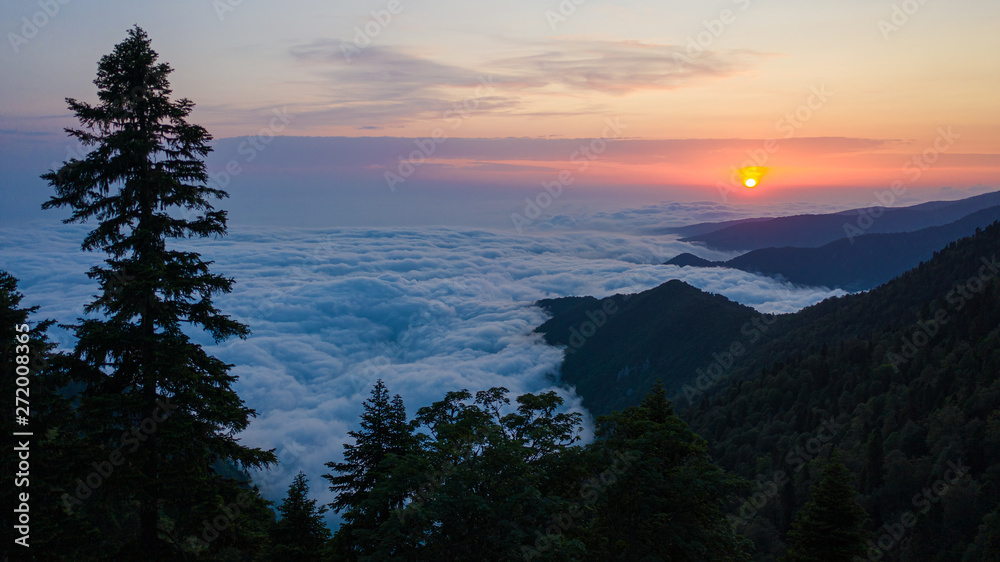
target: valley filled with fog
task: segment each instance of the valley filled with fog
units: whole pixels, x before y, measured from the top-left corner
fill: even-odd
[[[624,210],[562,221],[605,228],[604,232],[552,222],[531,234],[455,227],[347,228],[233,227],[222,240],[194,240],[183,243],[214,262],[213,270],[237,280],[233,293],[216,298],[218,306],[254,331],[247,340],[234,339],[217,345],[200,332],[191,335],[212,354],[233,365],[237,392],[258,414],[241,437],[249,446],[276,447],[280,465],[256,477],[266,497],[278,499],[299,469],[311,474],[323,474],[325,461],[337,460],[375,380],[382,377],[392,393],[400,393],[410,414],[453,390],[505,386],[516,394],[557,388],[570,408],[582,411],[578,395],[560,388],[555,379],[564,355],[532,331],[548,317],[534,303],[540,299],[574,295],[604,296],[645,291],[674,278],[765,312],[789,313],[844,291],[792,286],[738,270],[660,265],[675,255],[692,250],[713,258],[727,256],[677,241],[675,237],[613,233],[607,229],[662,222],[670,207],[682,223],[741,216],[750,209],[726,210],[715,204],[674,204],[658,208]],[[4,268],[19,278],[28,305],[40,305],[38,316],[72,324],[97,288],[84,274],[100,257],[78,250],[86,228],[55,225],[26,230],[2,229]],[[65,349],[74,343],[65,330],[52,329],[54,339]],[[323,503],[333,499],[323,485],[314,490]]]

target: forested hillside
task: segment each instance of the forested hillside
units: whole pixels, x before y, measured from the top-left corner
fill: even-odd
[[[661,379],[670,395],[679,392],[682,386],[697,376],[698,370],[707,368],[714,352],[728,349],[730,343],[741,338],[741,329],[750,330],[759,314],[751,308],[731,301],[719,295],[710,295],[675,279],[638,295],[616,295],[599,301],[591,297],[542,300],[540,305],[554,314],[553,318],[537,328],[551,345],[567,345],[562,371],[562,382],[578,387],[588,409],[596,413],[605,413],[636,403],[656,379]]]
[[[689,380],[678,395],[679,404],[694,403],[681,413],[709,443],[714,458],[727,469],[756,482],[760,488],[732,513],[737,528],[757,543],[759,560],[773,560],[782,550],[795,513],[806,503],[809,486],[817,481],[819,467],[835,447],[857,480],[857,489],[870,518],[868,526],[874,546],[888,560],[982,560],[1000,537],[1000,294],[1000,223],[995,223],[973,236],[954,242],[915,269],[870,292],[830,299],[795,314],[778,316],[752,344],[745,337],[745,349],[716,377]],[[601,388],[564,370],[566,381],[579,380],[575,388],[593,404],[614,390],[622,397],[621,385]],[[658,329],[627,313],[619,320],[630,332],[618,336],[624,340]],[[588,362],[590,340],[577,351],[579,363],[566,363],[566,369]],[[663,373],[651,369],[631,384],[648,384]],[[662,354],[667,340],[645,347],[649,355]],[[607,370],[633,365],[640,349]],[[725,353],[728,344],[721,344],[713,353]]]
[[[859,492],[871,518],[872,537],[890,560],[985,560],[988,544],[995,550],[1000,534],[1000,371],[1000,285],[998,281],[1000,225],[995,224],[976,236],[952,244],[929,262],[874,292],[832,300],[781,321],[783,336],[763,345],[761,353],[741,373],[759,368],[755,375],[717,391],[686,413],[696,431],[709,440],[714,457],[727,468],[749,478],[768,480],[781,471],[790,477],[776,498],[750,510],[742,530],[766,553],[779,553],[781,536],[788,530],[793,510],[803,503],[813,469],[801,470],[808,461],[823,457],[826,449],[839,447],[846,463],[859,478]],[[888,532],[890,539],[876,540]]]

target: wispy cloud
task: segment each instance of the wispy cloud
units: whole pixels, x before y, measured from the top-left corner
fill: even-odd
[[[536,88],[560,85],[577,92],[594,92],[618,95],[641,90],[660,89],[674,89],[695,84],[703,79],[728,77],[749,71],[758,61],[771,55],[747,50],[724,50],[706,51],[693,60],[682,46],[631,41],[605,41],[572,39],[546,43],[540,52],[495,60],[490,63],[491,67],[504,69],[512,75],[521,77],[523,86]]]
[[[338,124],[389,125],[412,119],[440,119],[453,103],[471,95],[486,75],[475,70],[438,62],[410,54],[400,49],[373,45],[356,55],[349,61],[343,57],[339,41],[320,40],[293,47],[289,53],[298,63],[311,66],[318,78],[316,96],[323,101],[298,107],[296,113],[307,119],[320,119]],[[500,96],[482,96],[477,98],[477,112],[494,112],[507,110],[517,105],[517,99]]]
[[[298,64],[309,66],[319,78],[317,95],[325,101],[301,108],[296,113],[314,119],[327,119],[338,124],[373,123],[393,123],[406,120],[439,118],[455,102],[469,96],[486,76],[496,88],[497,94],[478,97],[476,113],[544,114],[549,115],[561,113],[538,108],[527,102],[534,96],[562,96],[621,95],[647,89],[673,89],[696,84],[705,79],[726,77],[746,72],[767,55],[746,50],[706,51],[695,60],[685,63],[683,46],[628,41],[565,39],[524,46],[525,54],[484,59],[476,68],[445,63],[412,53],[401,47],[370,46],[347,59],[343,54],[341,41],[324,39],[293,46],[289,53]],[[579,112],[577,103],[566,114]]]

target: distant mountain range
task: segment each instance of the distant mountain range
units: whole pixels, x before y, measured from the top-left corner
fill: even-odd
[[[917,231],[888,234],[863,234],[852,239],[843,238],[816,248],[806,247],[789,247],[757,249],[723,262],[706,260],[689,253],[682,254],[665,263],[681,266],[713,267],[721,266],[780,278],[798,284],[839,288],[851,291],[868,290],[884,283],[930,258],[935,251],[960,238],[974,234],[978,229],[1000,219],[1000,205],[975,212],[947,225],[925,228]]]
[[[956,201],[934,201],[907,207],[881,207],[869,209],[855,209],[829,214],[747,219],[714,223],[703,223],[672,229],[665,229],[664,233],[677,234],[684,237],[682,241],[701,243],[712,249],[728,251],[747,251],[772,247],[818,247],[851,235],[909,232],[949,224],[970,214],[1000,204],[1000,190]]]

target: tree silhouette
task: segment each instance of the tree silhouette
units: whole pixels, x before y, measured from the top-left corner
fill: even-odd
[[[595,430],[597,439],[592,446],[595,466],[618,467],[605,478],[603,474],[593,495],[594,519],[584,538],[591,560],[747,560],[748,543],[737,535],[725,518],[722,507],[737,491],[738,483],[711,461],[705,441],[692,432],[676,414],[661,381],[657,380],[639,405],[598,418]]]
[[[180,547],[181,538],[198,534],[200,524],[218,514],[237,492],[237,482],[220,476],[213,464],[234,461],[245,467],[259,467],[276,461],[273,453],[242,446],[236,436],[254,414],[230,387],[235,380],[228,365],[209,355],[185,333],[192,329],[203,328],[218,342],[235,336],[246,338],[249,328],[216,310],[211,297],[231,290],[233,280],[210,272],[198,253],[173,249],[166,242],[180,238],[222,236],[226,231],[226,212],[214,209],[208,199],[227,197],[226,192],[206,186],[208,178],[202,158],[211,151],[207,130],[186,120],[195,105],[189,99],[170,100],[169,64],[159,63],[146,32],[135,26],[124,40],[99,61],[96,84],[100,101],[97,105],[66,99],[83,128],[65,130],[89,149],[85,157],[65,162],[59,170],[42,175],[57,192],[42,208],[69,207],[74,212],[65,222],[99,221],[82,241],[84,251],[105,251],[104,265],[93,267],[87,274],[99,283],[99,292],[84,311],[104,313],[104,318],[82,318],[74,328],[76,337],[74,377],[85,385],[79,407],[84,430],[99,455],[118,451],[121,462],[101,485],[125,505],[138,504],[137,541],[124,547],[126,555],[155,560]],[[123,448],[123,434],[133,434],[136,440]],[[191,219],[172,216],[181,211],[197,215]],[[159,523],[164,515],[172,521],[169,529]]]
[[[76,430],[77,420],[69,399],[61,391],[67,381],[58,366],[54,343],[48,339],[47,331],[54,322],[31,320],[39,307],[20,307],[23,296],[18,290],[18,280],[5,271],[0,270],[0,387],[12,413],[0,419],[0,429],[9,436],[19,432],[32,432],[28,442],[30,465],[29,478],[12,478],[9,485],[0,490],[0,502],[13,508],[0,516],[0,522],[9,529],[18,524],[19,514],[12,511],[14,506],[20,507],[19,493],[29,493],[30,521],[29,550],[15,545],[11,549],[22,551],[18,560],[41,559],[51,552],[72,553],[75,559],[81,559],[81,543],[93,547],[116,537],[101,536],[92,523],[77,510],[67,509],[66,491],[75,489],[77,473],[91,469],[88,449]],[[23,437],[15,437],[2,442],[2,456],[12,469],[12,474],[22,471],[17,467]],[[24,413],[28,418],[26,425],[17,425],[15,416]]]
[[[867,550],[864,525],[868,517],[863,507],[857,502],[850,472],[839,460],[835,451],[829,462],[824,466],[821,480],[810,489],[811,498],[799,512],[788,535],[788,548],[783,560],[787,562],[840,562],[853,560],[855,556],[865,557]]]
[[[344,444],[344,461],[339,463],[331,461],[325,465],[337,474],[328,473],[322,476],[331,482],[330,490],[338,493],[336,500],[329,505],[337,512],[342,512],[345,524],[338,530],[336,544],[353,544],[351,550],[362,553],[369,552],[374,546],[367,543],[356,533],[373,530],[389,518],[392,510],[401,506],[404,498],[402,494],[397,497],[376,496],[371,493],[377,482],[388,477],[391,461],[407,454],[414,442],[412,426],[406,422],[405,408],[399,394],[390,399],[388,390],[380,378],[373,387],[370,398],[364,402],[364,411],[361,417],[360,430],[347,432],[356,442]],[[354,536],[350,542],[344,539],[348,536]]]
[[[317,508],[317,500],[308,498],[309,488],[305,473],[299,472],[289,487],[286,497],[277,509],[281,516],[275,527],[273,534],[272,559],[293,562],[312,562],[320,560],[322,549],[330,534],[323,521],[322,516],[327,510],[326,506]]]

